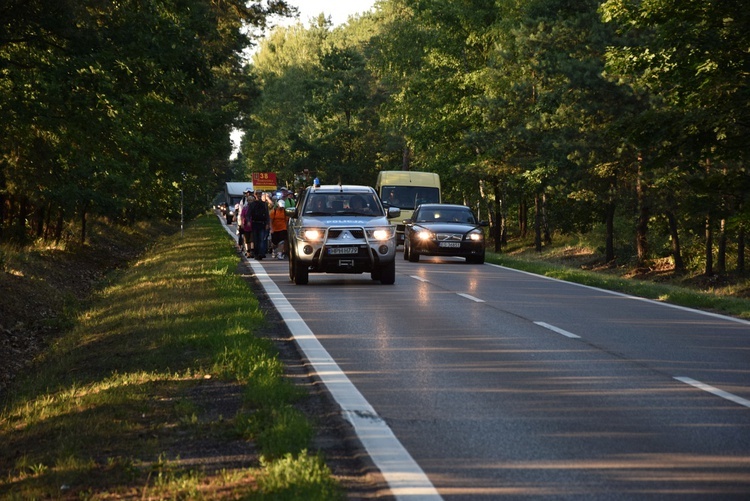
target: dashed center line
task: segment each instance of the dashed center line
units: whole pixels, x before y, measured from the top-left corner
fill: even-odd
[[[478,303],[484,303],[485,301],[469,294],[463,293],[458,293],[456,294],[460,296]]]
[[[746,407],[750,408],[750,400],[748,400],[733,394],[693,379],[688,377],[675,377],[674,379],[702,390],[725,399]]]
[[[534,324],[552,331],[567,337],[575,339],[580,338],[580,336],[569,332],[544,322],[534,322]]]

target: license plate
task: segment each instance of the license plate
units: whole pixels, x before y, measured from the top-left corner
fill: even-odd
[[[439,246],[441,247],[448,248],[459,248],[461,244],[459,243],[461,242],[439,242]]]
[[[358,254],[358,247],[328,247],[327,250],[328,255],[343,255]]]

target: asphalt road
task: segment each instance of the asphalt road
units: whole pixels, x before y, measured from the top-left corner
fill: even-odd
[[[461,260],[426,258],[410,264],[398,256],[396,285],[384,286],[365,275],[310,275],[310,284],[298,287],[289,282],[287,262],[263,260],[263,268],[304,323],[390,429],[444,499],[750,499],[750,324],[558,281],[490,265],[467,265]]]

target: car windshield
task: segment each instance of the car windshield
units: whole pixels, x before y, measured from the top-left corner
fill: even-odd
[[[302,212],[307,215],[340,215],[363,216],[383,215],[382,209],[373,193],[349,193],[338,192],[334,193],[314,193],[309,196]]]
[[[425,208],[420,210],[416,220],[418,222],[441,222],[469,224],[476,224],[476,220],[471,212],[467,210],[455,209],[441,209],[443,208],[429,209]]]

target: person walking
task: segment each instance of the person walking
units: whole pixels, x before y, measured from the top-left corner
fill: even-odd
[[[248,187],[243,194],[243,198],[240,202],[240,208],[237,213],[238,243],[241,251],[244,254],[249,256],[251,249],[252,234],[251,231],[251,221],[248,215],[248,211],[250,200],[254,199],[252,190]]]
[[[255,191],[255,202],[253,202],[249,212],[252,223],[252,230],[254,249],[254,255],[256,260],[261,260],[266,256],[267,250],[267,237],[270,225],[268,205],[263,201],[263,192]]]
[[[285,245],[287,229],[287,218],[285,212],[284,201],[281,197],[276,203],[270,213],[270,223],[272,251],[272,257],[280,260],[284,258],[285,253],[286,255]]]

